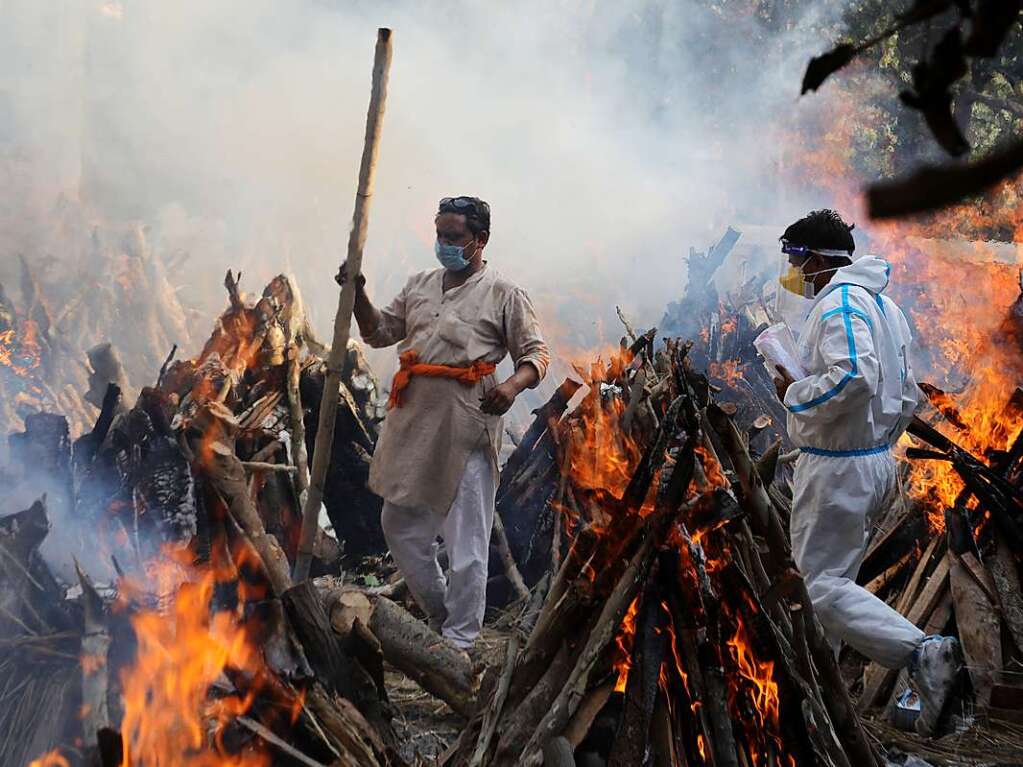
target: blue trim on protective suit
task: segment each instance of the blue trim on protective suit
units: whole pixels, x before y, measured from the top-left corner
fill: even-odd
[[[830,457],[853,457],[874,455],[884,453],[890,451],[890,445],[886,444],[871,448],[843,450],[830,450],[819,448],[804,447],[798,448],[802,452],[812,455]]]
[[[848,285],[841,285],[842,293],[842,314],[848,342],[851,368],[835,386],[823,394],[806,403],[794,405],[788,408],[792,412],[802,412],[817,406],[836,396],[856,375],[858,371],[857,358],[851,319],[852,309],[848,302]]]
[[[840,314],[847,313],[859,317],[865,321],[873,331],[873,325],[870,316],[856,308],[848,307],[844,305],[828,311],[821,316],[820,321],[824,321]]]

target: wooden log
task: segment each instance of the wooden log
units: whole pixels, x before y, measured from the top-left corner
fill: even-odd
[[[300,582],[308,578],[313,556],[313,548],[333,444],[337,400],[348,346],[351,319],[354,307],[356,282],[361,274],[363,251],[367,232],[369,205],[373,192],[376,164],[382,127],[392,50],[391,29],[380,28],[378,32],[373,71],[372,88],[352,226],[349,240],[347,257],[348,279],[340,292],[319,415],[309,487],[303,508],[299,550],[295,565],[295,580]]]
[[[515,664],[521,641],[521,637],[518,632],[513,632],[507,644],[504,665],[500,674],[491,704],[484,713],[480,728],[480,733],[474,750],[469,762],[469,767],[480,767],[485,761],[506,701]]]
[[[939,558],[944,556],[946,542],[943,536],[935,536],[930,542],[918,561],[917,565],[907,585],[903,590],[895,609],[904,615],[915,602],[924,579]]]
[[[588,637],[563,688],[546,713],[522,752],[523,763],[535,765],[540,757],[541,744],[562,732],[585,694],[590,671],[598,658],[613,638],[629,606],[645,581],[654,557],[655,549],[660,544],[677,515],[679,507],[668,507],[645,519],[642,542],[609,596]],[[680,470],[677,464],[673,475]],[[685,482],[686,489],[690,482]]]
[[[570,588],[546,615],[540,617],[546,622],[541,626],[539,621],[516,665],[509,695],[510,705],[516,705],[540,679],[566,638],[581,641],[580,628],[586,625],[586,619],[591,613],[596,601],[591,582],[580,579]]]
[[[714,759],[715,767],[738,767],[738,762],[735,736],[728,707],[728,693],[723,667],[724,638],[721,634],[721,619],[718,595],[713,592],[703,564],[703,553],[696,544],[690,543],[691,559],[696,564],[703,608],[706,622],[697,645],[697,656],[706,692],[705,704],[711,729],[706,733]]]
[[[986,559],[1000,599],[1003,618],[1019,652],[1023,654],[1023,592],[1021,588],[1018,568],[1013,554],[1002,535],[996,533],[995,552]]]
[[[492,540],[494,545],[498,552],[503,567],[516,599],[528,597],[529,591],[524,581],[509,547],[507,536],[500,514],[495,508],[493,521]]]
[[[366,719],[377,737],[387,750],[396,751],[398,747],[397,740],[390,723],[390,713],[384,704],[386,697],[380,646],[372,635],[360,638],[357,628],[349,634],[344,645],[334,632],[319,594],[313,584],[307,580],[291,588],[283,594],[281,599],[290,623],[319,681],[335,693],[352,702]],[[372,674],[357,659],[362,656],[376,673]],[[345,652],[345,646],[354,649],[351,653]]]
[[[343,638],[348,636],[357,620],[361,621],[365,625],[369,624],[373,609],[373,605],[369,597],[361,591],[343,587],[337,590],[321,592],[334,632]]]
[[[921,513],[907,504],[896,519],[880,534],[873,537],[862,562],[857,582],[864,583],[872,580],[889,567],[891,563],[907,552],[911,552],[926,533],[926,523]]]
[[[383,701],[388,701],[384,672],[384,664],[382,648],[378,640],[360,618],[356,617],[352,625],[352,629],[342,641],[342,646],[346,654],[357,661],[373,680],[379,699]]]
[[[614,681],[608,681],[589,691],[582,701],[566,727],[564,734],[575,750],[589,732],[597,716],[606,704],[615,687]]]
[[[331,697],[318,685],[314,684],[306,693],[304,708],[314,717],[318,727],[328,735],[332,746],[339,754],[339,763],[345,765],[359,765],[359,767],[382,767],[388,762],[381,757],[386,751],[386,747],[377,739],[374,730],[354,706],[344,698]]]
[[[865,585],[864,588],[869,592],[875,596],[889,586],[896,577],[900,574],[907,564],[912,556],[912,552],[908,552],[883,572]]]
[[[507,483],[516,475],[543,435],[547,432],[550,421],[560,418],[571,399],[582,385],[574,380],[566,378],[544,406],[533,411],[534,420],[521,439],[516,449],[508,459],[503,468],[500,486],[497,495],[500,500],[507,488]]]
[[[543,764],[547,767],[575,767],[576,763],[574,756],[574,750],[565,737],[558,736],[545,743],[542,750],[543,756]]]
[[[107,699],[108,689],[108,653],[111,642],[111,636],[103,615],[103,602],[87,575],[83,572],[76,562],[76,569],[82,590],[81,602],[83,609],[83,632],[80,648],[82,671],[82,703],[81,714],[83,742],[92,743],[101,729],[109,726],[110,722]]]
[[[263,523],[249,495],[244,468],[231,447],[221,442],[214,442],[210,447],[209,455],[203,463],[203,467],[213,487],[225,500],[230,512],[250,541],[260,558],[276,596],[282,595],[291,585],[286,556],[274,537],[266,533]]]
[[[626,688],[624,708],[615,739],[608,757],[608,767],[628,767],[642,763],[649,738],[650,726],[656,702],[661,665],[665,655],[667,635],[667,616],[661,604],[663,596],[662,576],[659,571],[652,579],[642,599],[642,604],[636,622],[632,656]]]
[[[271,745],[283,754],[304,767],[327,767],[303,753],[278,736],[271,730],[260,723],[246,716],[239,716],[234,720],[240,725]]]
[[[554,618],[553,612],[558,608],[571,584],[580,574],[580,570],[586,567],[596,547],[598,535],[589,525],[579,529],[572,546],[551,584],[546,598],[531,632],[525,650],[528,655],[539,642],[544,641],[550,630],[549,625]],[[548,651],[548,656],[552,658],[558,643],[554,643],[554,649]]]
[[[685,767],[686,763],[685,758],[677,747],[675,733],[670,711],[663,693],[658,696],[651,727],[651,746],[653,763],[652,767]]]
[[[755,468],[759,476],[766,487],[770,487],[774,480],[781,451],[781,439],[779,438],[767,449],[755,463]]]
[[[1002,667],[1001,629],[999,616],[984,590],[977,582],[961,559],[955,557],[950,569],[949,577],[959,637],[974,690],[978,706],[987,707],[990,703],[994,673]]]
[[[369,627],[380,643],[385,659],[419,684],[423,689],[441,699],[462,716],[469,717],[475,710],[477,690],[475,676],[467,655],[461,652],[401,607],[388,599],[381,597],[376,600]]]
[[[552,661],[545,670],[543,675],[524,698],[501,723],[501,733],[498,744],[495,760],[496,765],[518,765],[524,752],[522,747],[530,738],[560,692],[564,687],[572,671],[574,663],[574,656],[567,643],[563,643]]]
[[[779,518],[755,470],[747,449],[734,425],[724,412],[712,405],[706,408],[707,417],[724,446],[740,484],[742,505],[748,512],[755,531],[766,539],[770,553],[770,568],[776,573],[791,569],[791,552]],[[816,616],[808,622],[807,641],[815,666],[819,672],[819,679],[828,713],[851,760],[861,767],[880,767],[881,761],[877,751],[868,739],[851,701],[830,644]],[[797,578],[795,582],[799,602],[809,610],[812,606],[802,578]]]
[[[318,679],[330,689],[352,699],[350,662],[343,652],[339,638],[332,629],[331,622],[315,587],[307,580],[290,588],[281,595],[281,601],[292,626]]]

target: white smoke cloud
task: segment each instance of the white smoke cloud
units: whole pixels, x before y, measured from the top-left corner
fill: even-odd
[[[138,218],[153,223],[157,247],[192,251],[187,271],[175,279],[211,312],[221,308],[220,278],[227,267],[242,267],[250,291],[286,267],[297,273],[321,333],[328,335],[337,291],[330,279],[344,251],[363,136],[375,29],[393,27],[395,50],[365,265],[374,296],[382,303],[399,288],[409,271],[433,266],[431,230],[436,201],[446,194],[473,193],[491,201],[494,215],[490,262],[532,292],[557,341],[583,346],[619,337],[616,303],[641,324],[656,322],[666,302],[681,291],[687,247],[710,244],[733,221],[778,222],[805,211],[805,202],[779,186],[773,128],[807,107],[795,98],[802,66],[823,43],[809,31],[817,16],[768,36],[749,18],[724,18],[711,5],[663,0],[620,2],[352,2],[245,0],[85,0],[56,4],[11,0],[0,35],[0,145],[9,159],[2,196],[14,198],[22,215],[0,229],[6,262],[12,241],[34,253],[58,193],[81,198],[94,214],[111,219]]]

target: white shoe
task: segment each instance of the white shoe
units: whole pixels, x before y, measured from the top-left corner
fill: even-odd
[[[915,661],[911,669],[910,674],[920,698],[920,712],[915,725],[916,732],[922,736],[929,737],[933,735],[952,686],[961,667],[959,641],[953,637],[929,636],[924,638],[915,655]]]

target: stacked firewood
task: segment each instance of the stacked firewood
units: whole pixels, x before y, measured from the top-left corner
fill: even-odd
[[[447,765],[571,764],[591,751],[609,764],[679,764],[711,762],[715,764],[878,764],[878,757],[858,722],[830,646],[814,616],[802,581],[793,569],[782,521],[760,477],[769,463],[754,464],[745,439],[726,412],[712,400],[709,381],[689,364],[690,345],[668,340],[663,351],[652,355],[646,334],[609,363],[594,365],[586,378],[588,393],[574,409],[561,416],[572,387],[564,387],[540,413],[547,421],[542,435],[520,442],[520,465],[546,466],[552,452],[557,484],[549,504],[555,513],[548,550],[552,566],[523,605],[517,632],[510,640],[504,665],[491,671],[481,684],[481,709],[447,756]]]
[[[314,352],[298,290],[287,277],[277,276],[255,300],[246,299],[230,271],[225,281],[230,302],[198,357],[164,361],[154,386],[144,387],[131,407],[116,382],[107,386],[93,430],[73,443],[64,417],[45,413],[28,416],[24,433],[12,436],[9,476],[26,483],[45,475],[50,494],[23,513],[3,518],[0,576],[0,641],[12,649],[11,682],[1,718],[5,764],[22,764],[56,744],[85,743],[83,759],[114,766],[145,745],[136,711],[127,704],[123,736],[113,729],[125,686],[145,674],[127,674],[144,644],[132,620],[157,605],[170,605],[166,621],[174,636],[174,609],[184,609],[206,573],[214,580],[197,610],[243,616],[246,641],[262,649],[262,666],[224,668],[228,678],[210,696],[248,701],[217,733],[214,748],[241,753],[254,742],[301,763],[401,764],[383,679],[381,646],[361,622],[342,638],[332,627],[327,607],[311,581],[292,583],[291,575],[324,375],[323,359]],[[351,343],[343,378],[332,463],[315,551],[314,571],[338,573],[342,552],[335,535],[355,549],[379,550],[379,501],[364,486],[379,420],[375,381],[357,345]],[[65,523],[81,525],[81,543],[72,554],[95,574],[108,568],[114,584],[100,588],[81,570],[79,587],[70,599],[38,550],[47,533],[47,506]],[[43,657],[61,664],[61,674],[91,717],[41,717],[25,722],[23,713],[47,704],[35,697],[37,667],[20,661]],[[173,551],[187,551],[187,579],[167,592],[151,569],[181,558]],[[127,611],[109,611],[112,598]],[[173,641],[185,642],[181,624]],[[36,729],[36,738],[18,728]]]
[[[910,427],[910,436],[919,447],[907,448],[907,459],[948,461],[965,485],[954,506],[944,509],[944,530],[934,530],[916,503],[895,504],[879,525],[882,531],[873,542],[864,559],[859,579],[869,591],[886,600],[928,634],[954,633],[960,638],[972,691],[968,691],[978,713],[1015,720],[1023,706],[1023,676],[1018,671],[1023,654],[1023,596],[1018,552],[1023,545],[1023,434],[1018,435],[1009,450],[986,461],[972,455],[919,417]],[[890,717],[906,702],[896,699],[906,686],[905,675],[870,663],[865,670],[860,709],[882,706]],[[1019,390],[1008,407],[1018,412],[1023,393]]]

